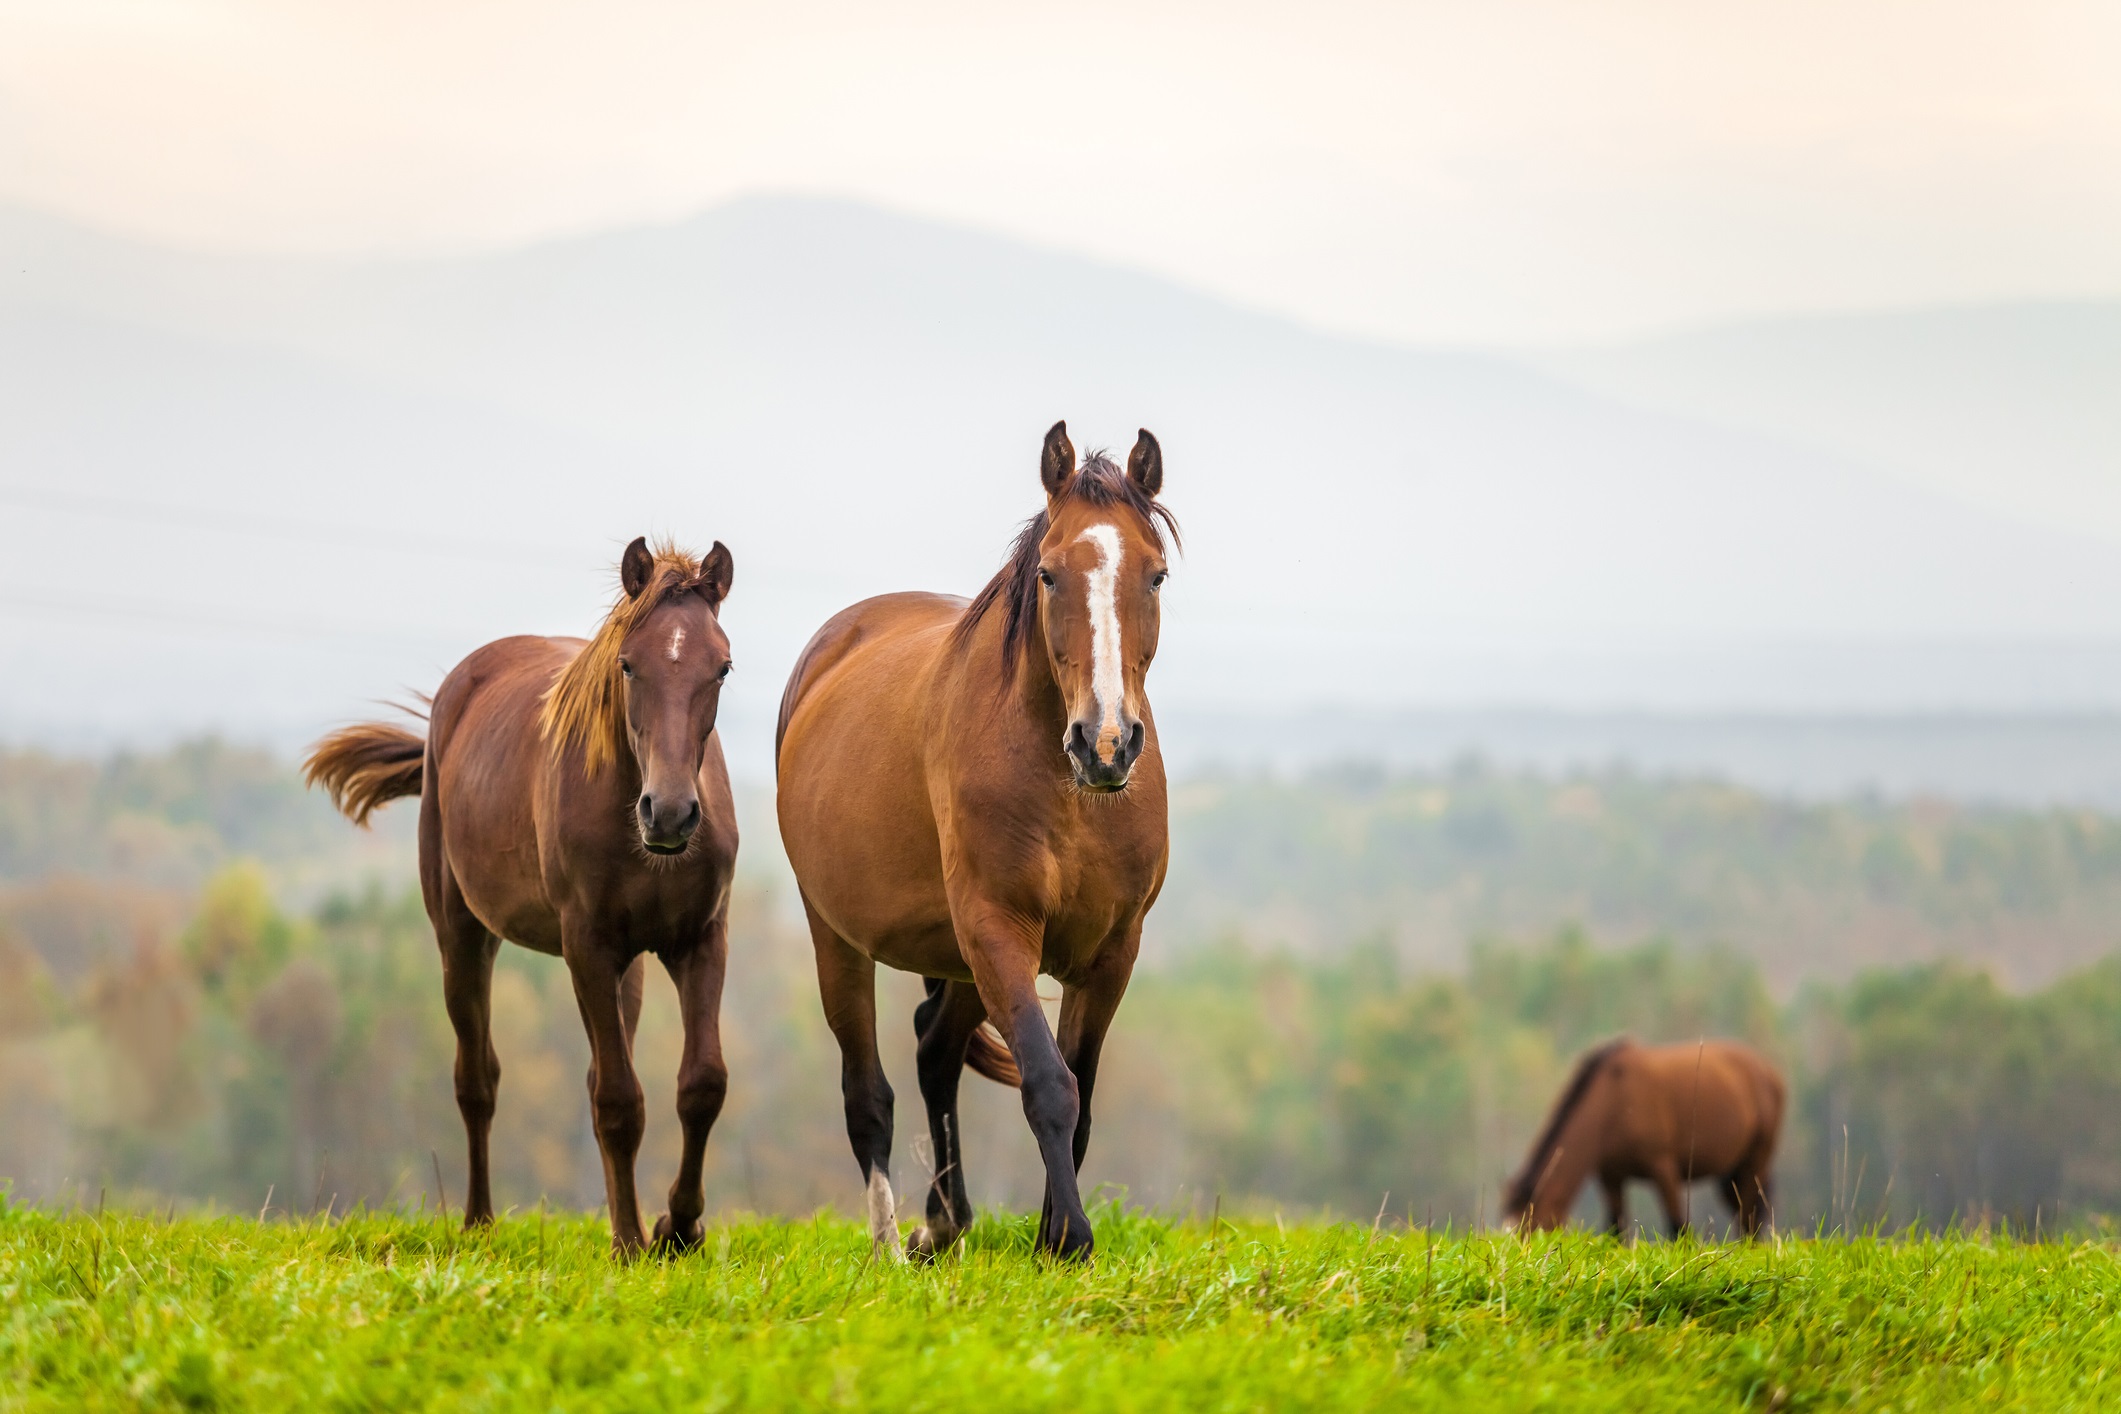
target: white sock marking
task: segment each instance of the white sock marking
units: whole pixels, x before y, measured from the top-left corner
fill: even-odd
[[[681,626],[675,627],[666,653],[669,661],[676,662],[680,661],[680,650],[685,637],[685,629]]]
[[[1121,633],[1116,606],[1116,588],[1123,554],[1118,530],[1110,524],[1098,524],[1085,529],[1076,539],[1098,545],[1101,561],[1088,575],[1088,606],[1092,624],[1093,688],[1101,719],[1095,749],[1100,761],[1109,762],[1121,744],[1120,716],[1123,694]]]
[[[887,1249],[894,1257],[903,1258],[903,1252],[899,1239],[894,1198],[885,1170],[880,1166],[872,1169],[867,1188],[868,1219],[873,1246],[880,1249]]]

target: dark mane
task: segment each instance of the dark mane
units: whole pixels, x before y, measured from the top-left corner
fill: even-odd
[[[1043,510],[1022,525],[1001,568],[971,601],[952,631],[952,646],[963,649],[989,611],[999,604],[1004,608],[1003,663],[1012,670],[1027,642],[1036,614],[1039,549],[1050,526],[1049,514]],[[1168,545],[1183,549],[1177,520],[1167,508],[1143,491],[1103,449],[1089,451],[1068,483],[1064,499],[1100,506],[1123,506],[1133,511],[1148,529],[1160,552]]]
[[[1628,1037],[1620,1037],[1598,1046],[1582,1057],[1569,1084],[1556,1104],[1532,1149],[1523,1168],[1511,1182],[1506,1200],[1512,1211],[1522,1211],[1530,1207],[1538,1184],[1545,1174],[1553,1147],[1563,1127],[1588,1090],[1592,1080],[1610,1057],[1629,1043]]]

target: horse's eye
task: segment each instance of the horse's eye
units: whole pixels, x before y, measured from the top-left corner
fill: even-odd
[[[630,679],[635,675],[630,663],[622,659],[620,662],[620,666],[622,674],[625,678]]]
[[[1167,577],[1167,572],[1159,571],[1153,575],[1150,581],[1150,589],[1155,590],[1160,589]]]
[[[1055,580],[1050,571],[1041,568],[1038,573],[1039,582],[1046,589],[1051,590],[1055,585]]]
[[[717,681],[726,681],[733,670],[733,662],[729,663],[725,663],[718,673]]]

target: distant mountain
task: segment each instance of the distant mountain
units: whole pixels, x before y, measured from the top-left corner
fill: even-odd
[[[1161,435],[1188,549],[1171,591],[1157,699],[1173,713],[1409,702],[1806,708],[2108,706],[2121,698],[2121,560],[2101,539],[2015,520],[1920,488],[1867,456],[1583,386],[1594,374],[1490,354],[1394,348],[1326,336],[1123,270],[842,202],[776,198],[739,202],[679,223],[458,260],[350,263],[203,256],[147,248],[16,211],[0,219],[0,658],[0,733],[39,736],[214,726],[287,738],[433,676],[479,638],[514,628],[585,629],[608,591],[598,573],[632,533],[725,539],[737,553],[735,724],[767,721],[783,673],[810,627],[859,594],[913,586],[970,591],[988,574],[1012,525],[1038,507],[1033,448],[1048,422],[1066,416],[1080,442],[1125,445],[1142,424]]]

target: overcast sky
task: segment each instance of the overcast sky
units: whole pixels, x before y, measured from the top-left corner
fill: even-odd
[[[197,246],[357,253],[456,250],[679,216],[737,193],[774,188],[845,194],[1101,256],[1326,326],[1402,339],[1521,343],[1598,338],[1738,315],[2121,291],[2121,4],[1820,0],[1495,0],[1458,4],[1196,4],[786,3],[769,6],[542,0],[0,0],[0,197],[128,232]]]

